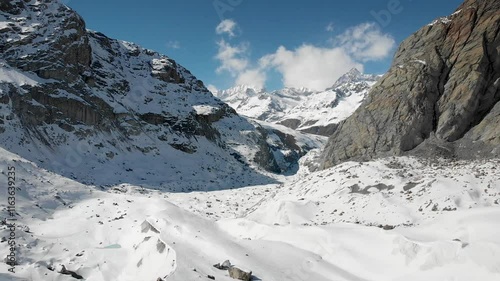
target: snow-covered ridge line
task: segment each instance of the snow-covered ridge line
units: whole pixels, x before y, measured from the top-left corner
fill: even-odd
[[[215,92],[214,95],[227,103],[240,114],[254,119],[281,124],[291,128],[327,136],[331,130],[327,128],[340,122],[348,117],[359,107],[367,93],[381,76],[363,74],[356,69],[352,69],[336,81],[333,86],[323,91],[313,91],[305,88],[297,89],[285,88],[285,89],[268,92],[263,89],[255,89],[254,87],[242,85],[229,89]]]

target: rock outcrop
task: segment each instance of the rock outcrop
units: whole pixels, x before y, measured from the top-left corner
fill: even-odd
[[[239,268],[235,266],[233,266],[228,269],[229,275],[232,278],[238,280],[246,281],[250,281],[252,277],[252,271],[246,271]]]
[[[439,19],[421,29],[402,43],[397,52],[390,70],[372,90],[363,105],[350,117],[341,123],[329,140],[323,154],[322,165],[325,169],[346,160],[366,160],[377,157],[409,154],[463,158],[486,157],[498,157],[500,153],[500,56],[500,1],[466,0],[452,16]]]

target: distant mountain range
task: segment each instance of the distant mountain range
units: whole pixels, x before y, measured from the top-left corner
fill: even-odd
[[[333,132],[337,124],[348,117],[359,107],[371,88],[381,76],[363,74],[356,69],[352,69],[336,81],[333,86],[323,91],[314,91],[304,88],[299,89],[287,88],[269,92],[265,90],[243,85],[228,89],[215,92],[214,95],[224,101],[242,115],[253,119],[280,124],[299,131],[328,136]]]

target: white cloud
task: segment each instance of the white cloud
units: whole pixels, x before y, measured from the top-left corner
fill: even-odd
[[[267,79],[267,76],[264,70],[259,68],[254,68],[256,69],[252,69],[246,70],[240,73],[239,74],[236,80],[235,84],[238,85],[246,85],[253,86],[257,88],[261,89],[265,88],[265,83]]]
[[[335,44],[343,47],[353,58],[364,62],[372,60],[378,60],[386,58],[391,52],[395,45],[395,40],[389,34],[383,34],[378,26],[373,23],[365,23],[348,29],[343,33],[334,39]]]
[[[325,28],[326,31],[329,32],[333,32],[335,28],[334,23],[332,22],[330,22]]]
[[[219,73],[225,70],[229,72],[234,76],[238,73],[243,71],[249,66],[249,61],[247,56],[248,48],[248,44],[243,43],[238,45],[234,46],[227,42],[222,38],[218,43],[218,52],[215,58],[220,61],[221,65],[217,70],[218,74]]]
[[[297,88],[304,87],[315,90],[324,90],[330,86],[342,75],[354,67],[363,72],[363,65],[353,60],[343,49],[338,47],[330,48],[322,48],[306,44],[294,50],[289,50],[282,46],[273,54],[268,55],[262,58],[260,62],[263,67],[274,68],[283,75],[283,86]]]
[[[237,24],[234,20],[228,19],[224,19],[226,20],[221,21],[219,25],[216,28],[216,33],[220,35],[224,34],[228,34],[231,38],[232,37],[236,36],[235,32],[237,28]]]
[[[217,73],[221,73],[224,71],[229,72],[231,76],[235,78],[235,85],[247,85],[262,88],[264,87],[266,80],[266,75],[265,71],[259,68],[252,68],[249,58],[249,43],[241,43],[237,45],[232,45],[223,39],[216,43],[218,44],[218,52],[215,58],[219,60],[220,66],[216,69]]]
[[[341,76],[354,67],[362,71],[364,70],[363,62],[385,59],[391,52],[395,45],[395,41],[390,35],[382,33],[375,24],[365,23],[350,28],[341,34],[331,39],[328,46],[317,46],[310,44],[304,44],[296,49],[290,50],[283,46],[279,47],[274,53],[266,55],[260,58],[257,63],[250,60],[249,43],[231,44],[222,39],[218,43],[219,49],[216,57],[220,62],[218,73],[225,71],[229,72],[234,79],[235,84],[243,84],[263,88],[267,78],[267,72],[273,70],[279,72],[282,76],[283,86],[296,88],[305,87],[314,90],[323,90],[331,86]],[[335,28],[331,23],[328,27]]]
[[[181,47],[181,46],[179,41],[168,41],[170,42],[166,42],[168,43],[166,44],[168,49],[180,49]]]
[[[383,34],[375,24],[365,23],[350,28],[340,35],[331,40],[333,44],[327,47],[320,47],[309,44],[305,44],[294,50],[289,50],[281,45],[276,52],[263,57],[260,61],[261,67],[271,68],[276,69],[283,77],[283,83],[285,87],[306,87],[315,90],[323,90],[329,87],[342,75],[354,67],[363,72],[363,63],[368,61],[379,60],[387,57],[391,52],[395,45],[395,40],[389,35]]]
[[[218,91],[217,87],[211,84],[208,84],[207,87],[208,90],[214,94],[217,92],[218,92]]]

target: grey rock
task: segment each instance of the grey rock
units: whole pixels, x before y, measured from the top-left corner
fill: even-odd
[[[250,271],[245,271],[235,266],[233,266],[228,269],[229,275],[230,277],[234,279],[246,281],[250,281],[252,277],[252,272]]]
[[[222,263],[223,264],[219,263],[215,264],[214,267],[220,270],[227,270],[231,268],[231,266],[232,266],[230,261],[228,260],[227,260]]]

